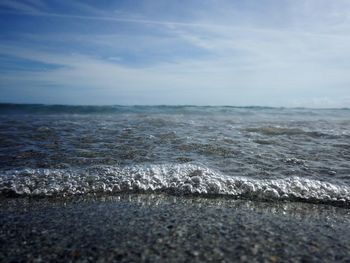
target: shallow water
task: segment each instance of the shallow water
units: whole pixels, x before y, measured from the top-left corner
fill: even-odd
[[[346,109],[295,109],[252,107],[242,107],[142,106],[111,106],[105,107],[77,106],[10,105],[3,103],[0,107],[0,191],[2,195],[41,195],[108,194],[131,192],[163,192],[173,194],[224,195],[237,198],[271,200],[295,200],[307,202],[331,203],[349,206],[350,198],[350,110]]]

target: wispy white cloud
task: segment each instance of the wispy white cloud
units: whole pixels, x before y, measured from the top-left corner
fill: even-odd
[[[307,98],[311,94],[313,98],[320,89],[329,83],[350,82],[350,77],[344,77],[346,72],[332,71],[327,70],[327,74],[320,68],[309,70],[305,76],[300,76],[300,71],[289,68],[283,69],[263,67],[258,70],[254,68],[235,67],[224,64],[229,61],[197,60],[163,64],[145,68],[130,68],[100,59],[78,55],[56,55],[38,51],[13,49],[13,54],[22,59],[32,59],[44,63],[60,65],[62,67],[44,72],[22,72],[19,79],[17,71],[2,77],[2,82],[12,87],[17,84],[20,78],[22,84],[42,87],[42,92],[52,94],[68,87],[76,91],[88,91],[94,95],[84,99],[85,103],[93,104],[100,103],[127,103],[132,102],[142,104],[167,102],[175,105],[179,99],[187,103],[193,103],[193,99],[198,104],[233,104],[237,105],[258,104],[271,105],[296,106],[295,100],[299,102],[298,106],[305,106],[302,102],[311,102]],[[281,94],[290,96],[294,93],[300,93],[307,89],[309,93],[299,99],[294,97],[281,99]],[[339,96],[339,91],[334,91],[332,95]],[[96,102],[96,96],[105,98]],[[127,98],[120,101],[121,94]],[[166,96],[173,93],[171,98]],[[1,50],[7,50],[2,46]],[[11,53],[8,49],[5,53]],[[272,97],[276,95],[276,101]],[[53,85],[57,88],[52,90]],[[328,103],[323,106],[331,105]]]
[[[14,14],[30,16],[45,17],[68,19],[87,20],[91,20],[115,22],[132,23],[146,25],[153,25],[166,27],[170,29],[183,28],[191,28],[195,29],[197,28],[207,30],[210,32],[217,31],[224,31],[228,30],[231,32],[243,32],[275,34],[291,34],[295,36],[304,36],[320,38],[336,38],[349,39],[348,30],[346,34],[342,34],[333,28],[333,32],[314,32],[311,30],[290,30],[261,27],[248,26],[244,25],[235,25],[227,23],[214,23],[201,21],[197,22],[182,22],[174,21],[156,20],[137,18],[133,18],[112,16],[109,14],[102,11],[99,12],[95,9],[90,9],[97,13],[102,14],[97,16],[87,15],[81,15],[45,12],[39,10],[31,6],[20,3],[8,1],[11,5],[4,4],[4,6],[12,7],[20,12],[5,10],[0,10],[0,13]],[[350,26],[346,25],[343,29],[350,30]],[[87,4],[85,10],[90,10]],[[348,15],[350,15],[349,11]]]
[[[2,0],[0,3],[0,8],[7,8],[7,10],[1,10],[1,12],[15,12],[15,11],[23,13],[28,13],[35,14],[41,9],[39,8],[43,6],[43,3],[42,2],[37,0],[27,1],[7,0]]]
[[[221,5],[210,4],[201,10],[193,10],[192,18],[185,21],[155,17],[151,19],[141,14],[134,15],[125,11],[118,13],[101,10],[83,3],[81,8],[85,13],[76,15],[57,13],[35,9],[34,11],[19,7],[15,11],[30,16],[57,18],[64,21],[68,18],[78,22],[89,21],[114,22],[116,27],[119,23],[136,25],[127,32],[103,31],[91,34],[56,32],[51,35],[40,35],[22,34],[23,38],[36,43],[60,42],[62,46],[76,47],[72,53],[49,46],[43,50],[21,43],[3,43],[0,47],[0,54],[58,66],[52,69],[38,72],[22,71],[19,77],[16,71],[1,75],[1,84],[14,88],[20,82],[32,85],[57,94],[65,87],[69,87],[77,93],[84,90],[90,94],[75,103],[88,103],[191,104],[218,104],[288,106],[309,106],[326,107],[333,106],[350,107],[349,101],[343,99],[349,93],[350,77],[348,73],[350,66],[350,54],[349,3],[341,0],[335,1],[295,1],[285,1],[286,7],[275,6],[264,7],[266,14],[261,14],[251,9],[238,9],[227,1],[220,1]],[[135,55],[138,62],[137,56],[146,56],[152,63],[126,64],[125,52]],[[89,45],[90,49],[83,49],[82,44]],[[90,50],[105,50],[94,53]],[[187,48],[179,50],[179,45]]]

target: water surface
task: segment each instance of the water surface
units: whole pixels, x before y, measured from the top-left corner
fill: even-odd
[[[309,202],[333,203],[348,206],[350,199],[350,109],[297,109],[254,107],[215,107],[169,106],[62,106],[0,104],[0,191],[2,195],[45,195],[108,194],[132,192],[162,192],[172,194],[223,195],[238,198],[273,200],[295,200]]]

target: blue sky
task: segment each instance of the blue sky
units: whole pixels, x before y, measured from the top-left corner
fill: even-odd
[[[63,104],[164,104],[285,106],[290,107],[350,107],[350,0],[235,0],[167,1],[163,0],[137,1],[79,1],[57,0],[0,0],[0,102]]]

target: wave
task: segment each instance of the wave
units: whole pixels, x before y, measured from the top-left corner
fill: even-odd
[[[26,104],[4,103],[0,103],[0,114],[102,114],[125,113],[170,113],[168,112],[177,113],[230,113],[241,110],[254,111],[267,111],[278,112],[285,111],[288,113],[290,110],[298,112],[302,112],[306,111],[311,114],[310,110],[319,110],[323,112],[326,111],[349,111],[350,109],[346,108],[334,109],[322,109],[300,108],[269,107],[261,106],[206,106],[184,105],[156,105],[152,106],[148,105],[136,105],[132,106],[114,105],[101,106],[87,105],[58,105],[36,104]]]
[[[28,169],[3,171],[0,177],[0,196],[64,196],[94,194],[106,194],[111,195],[121,193],[165,193],[178,195],[223,196],[253,200],[275,201],[282,200],[332,204],[341,206],[350,207],[350,186],[343,184],[337,184],[304,178],[296,176],[280,179],[257,179],[246,177],[234,177],[222,174],[202,165],[190,164],[166,164],[162,165],[155,165],[120,167],[114,166],[98,166],[82,169]]]
[[[67,105],[56,105],[34,104],[0,104],[0,113],[5,114],[98,114],[121,113],[130,111],[128,107],[120,106],[89,106]]]
[[[276,126],[262,126],[264,127],[250,128],[246,128],[245,131],[249,132],[258,133],[269,136],[290,135],[290,136],[297,135],[303,135],[315,138],[322,137],[334,137],[334,135],[332,135],[320,132],[314,131],[306,131],[302,129],[298,128],[292,128]]]
[[[112,105],[103,106],[83,105],[56,105],[34,104],[20,104],[0,103],[0,113],[11,114],[102,114],[125,113],[151,113],[162,112],[167,113],[171,112],[175,113],[180,112],[184,112],[197,113],[211,111],[225,112],[231,109],[239,108],[248,109],[272,109],[274,108],[262,107],[249,107],[209,106],[180,105],[157,105],[153,106],[137,105],[132,106]]]

